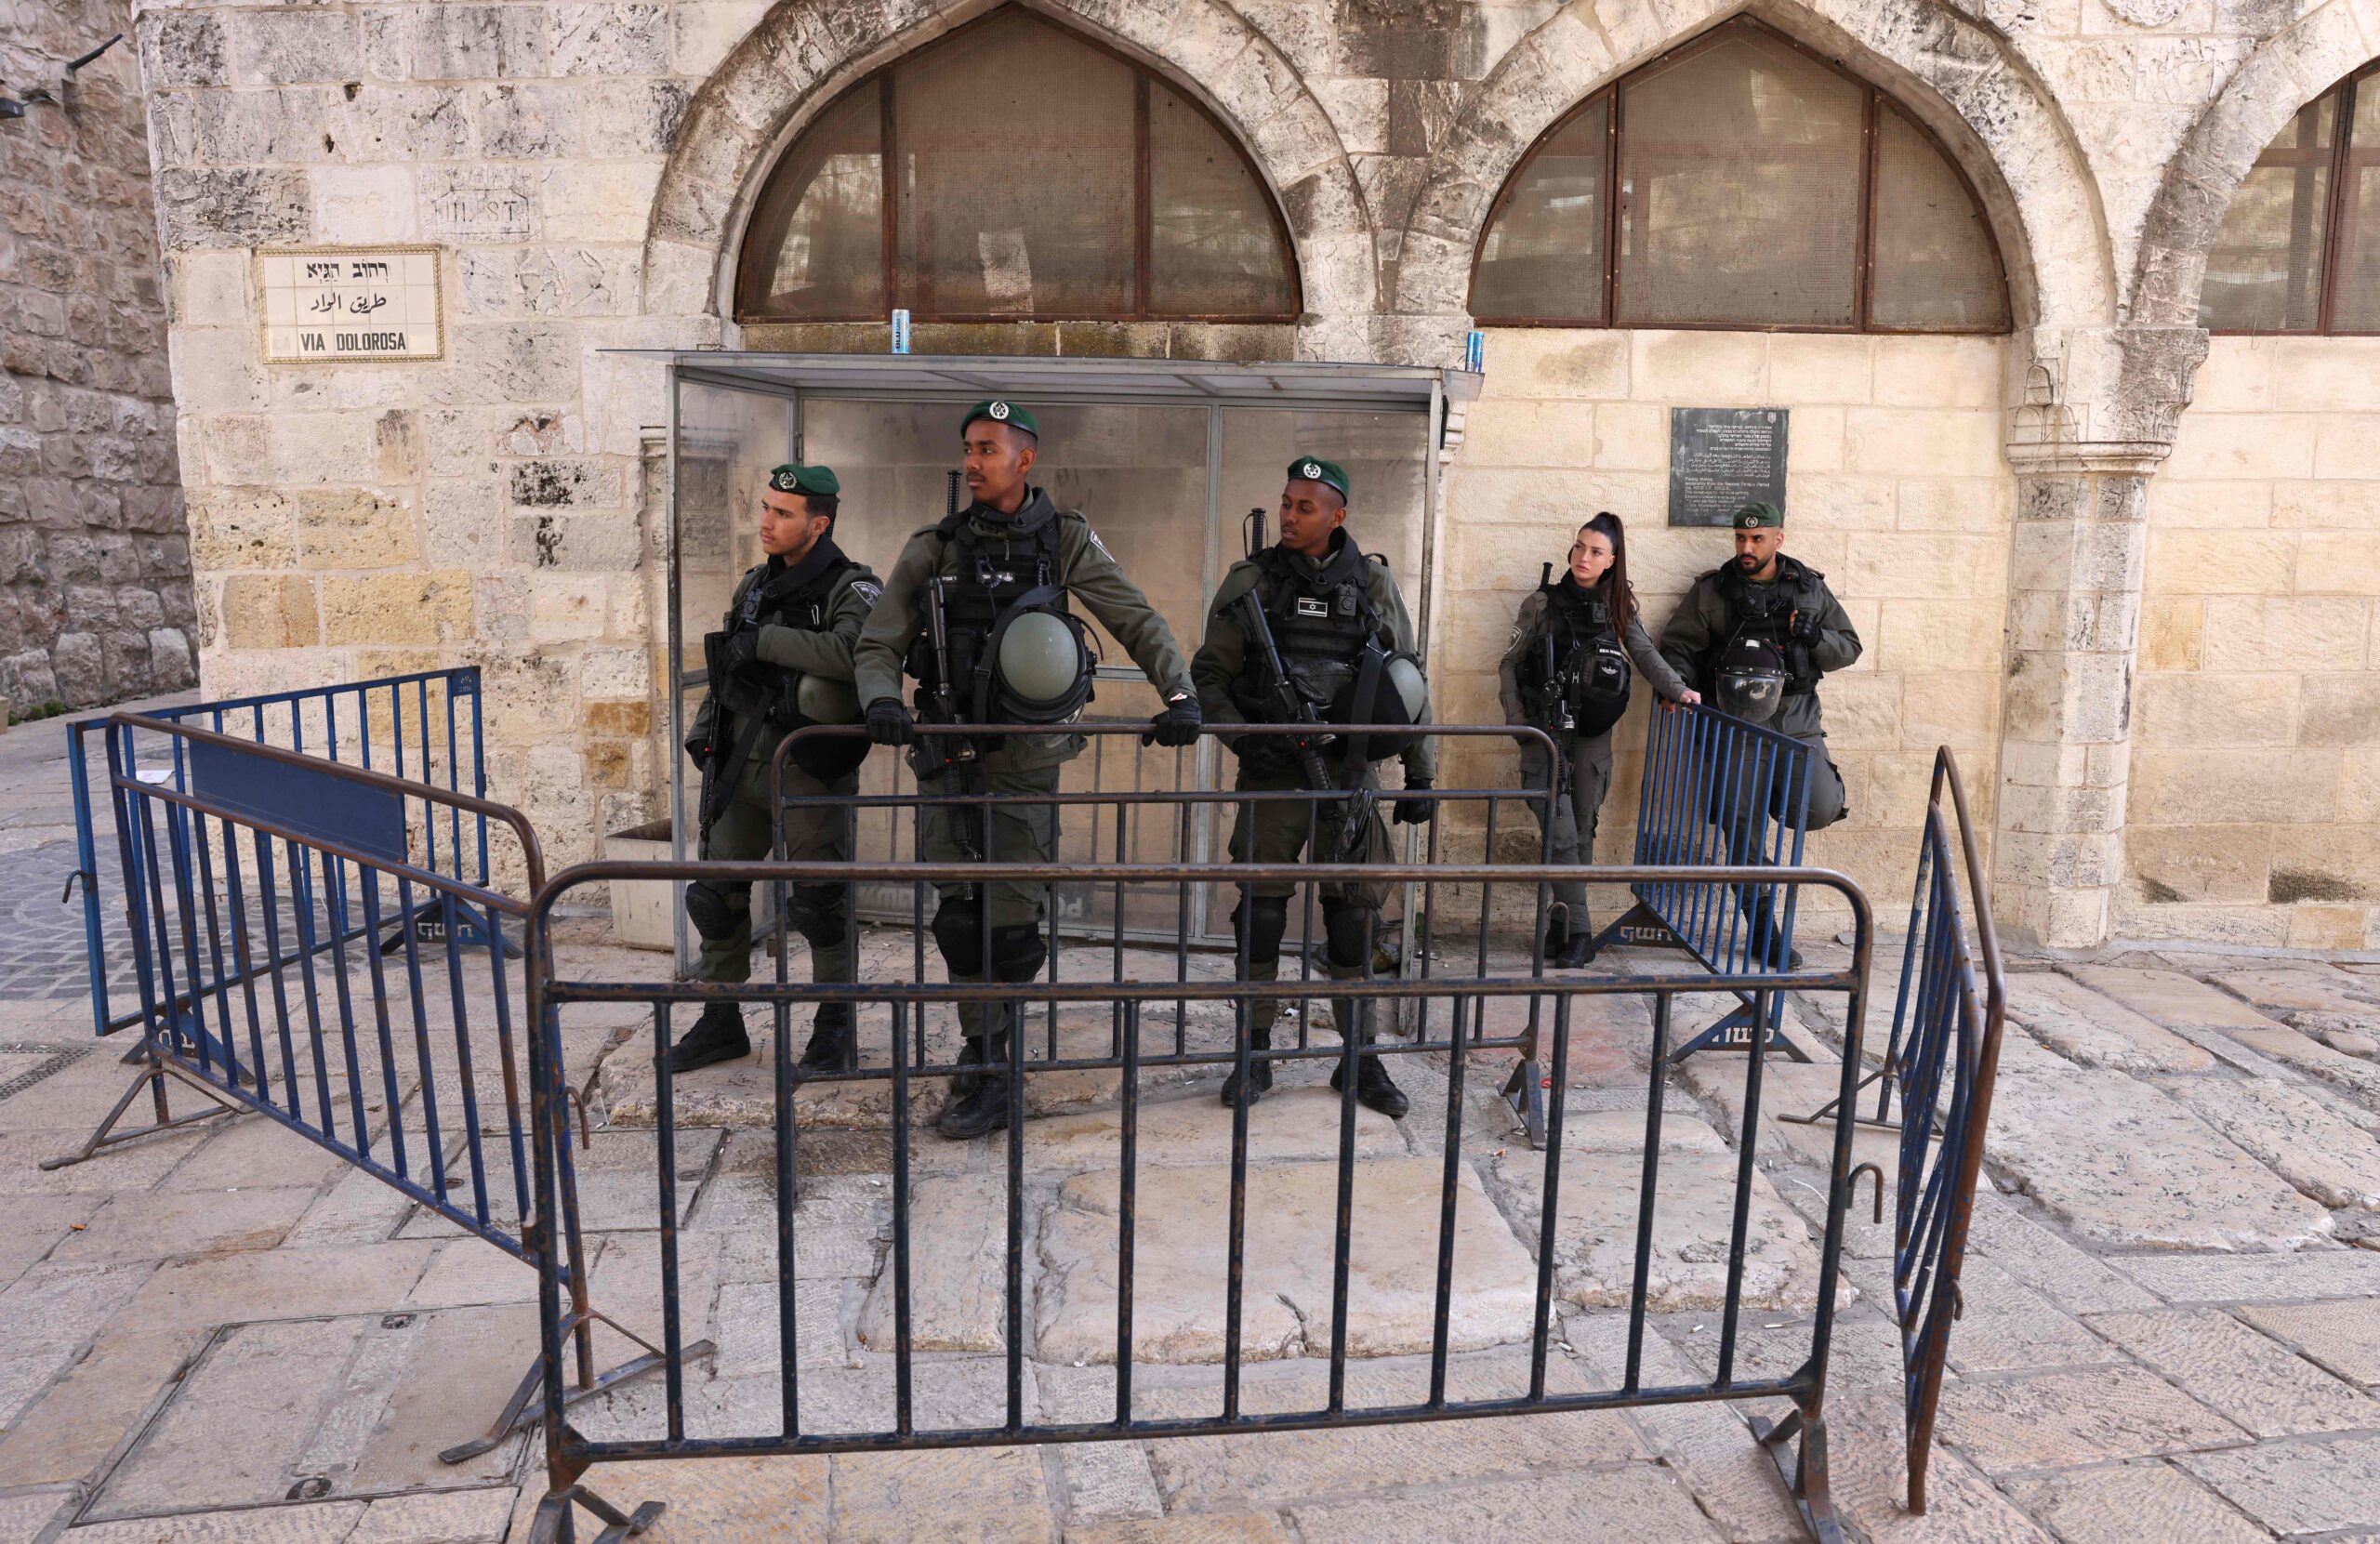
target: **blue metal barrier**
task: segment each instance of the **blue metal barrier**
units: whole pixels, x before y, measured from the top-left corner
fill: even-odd
[[[145,1081],[171,1079],[203,1091],[225,1110],[258,1113],[337,1155],[455,1225],[534,1266],[549,1241],[531,1209],[533,1121],[523,1080],[525,979],[506,949],[489,949],[468,972],[460,950],[426,951],[421,930],[391,923],[432,916],[443,938],[499,937],[503,920],[525,918],[526,904],[486,884],[430,867],[440,825],[509,831],[528,892],[545,877],[538,839],[523,815],[484,799],[156,718],[120,714],[106,721],[108,762],[129,906]],[[570,1131],[565,1122],[546,1136],[560,1182],[558,1273],[572,1291],[581,1395],[659,1366],[657,1349],[598,1378],[592,1374],[590,1326],[600,1320],[642,1339],[588,1306]],[[452,1463],[485,1451],[536,1417],[543,1365],[534,1366],[491,1432],[441,1455]],[[176,781],[141,778],[134,754],[161,738],[172,741]],[[555,1099],[567,1098],[557,1065],[548,1071]],[[476,866],[488,866],[483,834]]]
[[[1792,737],[1699,706],[1665,706],[1651,716],[1633,860],[1639,865],[1793,867],[1802,862],[1813,749]],[[1633,904],[1597,936],[1597,950],[1616,944],[1684,950],[1714,972],[1730,976],[1784,972],[1792,966],[1797,890],[1772,882],[1735,883],[1697,879],[1635,883]],[[1755,1036],[1799,1062],[1811,1059],[1782,1029],[1783,993],[1737,987],[1739,1006],[1676,1049],[1673,1061],[1707,1049],[1747,1049]]]
[[[474,666],[159,708],[139,716],[162,724],[184,724],[456,794],[484,798],[486,789],[480,670]],[[139,1012],[115,1013],[111,999],[111,958],[100,891],[99,839],[90,791],[90,736],[116,720],[93,716],[66,725],[77,846],[95,1032],[102,1036],[139,1023]],[[483,885],[488,876],[488,831],[483,818],[449,809],[444,833],[426,825],[419,857],[425,870]],[[182,743],[168,736],[147,735],[126,743],[126,772],[190,793],[192,772]],[[418,942],[437,942],[447,922],[434,907],[386,918],[390,932],[382,947],[396,946],[395,928],[411,927]],[[484,946],[488,939],[476,921],[464,918],[456,936],[462,944]],[[134,875],[122,873],[127,917]],[[125,812],[118,798],[113,812],[120,825]]]
[[[2004,972],[1967,804],[1951,752],[1943,746],[1936,759],[1877,1120],[1886,1117],[1894,1081],[1902,1087],[1904,1105],[1896,1187],[1895,1312],[1902,1338],[1910,1509],[1924,1512],[1926,1471],[1949,1338],[1962,1307],[1959,1288],[2004,1024]],[[1955,867],[1964,858],[1983,976],[1980,993]],[[1958,828],[1955,852],[1942,798],[1947,790]]]

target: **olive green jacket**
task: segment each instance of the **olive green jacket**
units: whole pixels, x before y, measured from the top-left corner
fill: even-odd
[[[840,574],[828,594],[826,627],[818,630],[765,623],[759,629],[758,659],[764,666],[829,680],[853,680],[853,647],[881,588],[872,570],[855,561]],[[722,622],[722,631],[733,631],[749,588],[766,579],[770,564],[766,561],[748,570],[737,583]],[[689,737],[708,745],[718,712],[715,682],[699,707]],[[772,756],[787,731],[774,725],[755,742],[752,758],[763,760]],[[713,747],[723,753],[733,746]]]
[[[1058,510],[1056,581],[1122,645],[1165,700],[1192,692],[1190,670],[1163,618],[1125,574],[1080,511]],[[958,576],[956,544],[942,540],[937,523],[913,533],[894,564],[853,651],[854,681],[863,707],[885,699],[901,700],[906,660],[916,642],[927,634],[931,580]],[[1020,770],[1058,764],[1079,753],[1086,742],[1079,734],[1019,736],[1012,746],[985,753],[986,766]],[[1005,521],[977,516],[980,527],[997,540]],[[1032,488],[1026,507],[1048,498],[1043,489]]]
[[[1508,724],[1523,724],[1530,721],[1519,685],[1519,668],[1531,651],[1536,649],[1547,627],[1549,599],[1541,587],[1524,598],[1506,650],[1500,663],[1500,700]],[[1677,701],[1689,685],[1660,653],[1644,626],[1641,608],[1632,612],[1622,644],[1633,666],[1663,700]]]
[[[1712,683],[1700,678],[1712,650],[1728,640],[1737,623],[1720,582],[1726,570],[1715,568],[1699,577],[1664,627],[1659,651],[1685,680],[1708,696]],[[1819,614],[1820,637],[1808,650],[1811,666],[1822,674],[1842,669],[1858,661],[1863,649],[1851,619],[1825,584],[1822,573],[1782,556],[1778,582],[1793,584],[1814,601]],[[1799,739],[1825,733],[1818,693],[1788,691],[1773,728]]]
[[[1245,723],[1249,719],[1231,696],[1231,689],[1247,669],[1251,642],[1244,629],[1237,604],[1239,598],[1258,584],[1263,572],[1252,560],[1241,560],[1226,572],[1210,604],[1205,637],[1191,665],[1204,719],[1210,725]],[[1365,600],[1388,633],[1381,640],[1387,648],[1418,653],[1415,632],[1402,595],[1386,562],[1373,560],[1366,563]],[[1435,781],[1437,757],[1436,737],[1422,734],[1401,756],[1408,784]],[[1320,561],[1292,553],[1290,559],[1314,573],[1321,568]],[[1425,709],[1421,721],[1431,722],[1431,714]]]

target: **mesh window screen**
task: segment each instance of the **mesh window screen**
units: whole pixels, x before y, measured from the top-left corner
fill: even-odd
[[[1620,94],[1620,249],[1618,255],[1618,323],[1624,325],[1714,324],[1847,326],[1853,324],[1865,91],[1785,45],[1756,33],[1740,32],[1623,85]]]
[[[2008,321],[2004,283],[1979,209],[1951,165],[1924,133],[1896,110],[1883,106],[1879,117],[1870,308],[1873,326],[1898,329],[1980,329],[2004,327]]]
[[[2201,301],[2202,324],[2229,331],[2311,330],[2319,326],[2322,258],[2337,102],[2334,95],[2326,95],[2299,112],[2260,156],[2234,195],[2207,258]]]
[[[2341,246],[2335,270],[2331,324],[2334,330],[2347,332],[2380,331],[2380,74],[2367,74],[2352,87],[2355,97],[2340,232]]]
[[[881,104],[879,85],[870,82],[844,95],[802,136],[769,180],[756,211],[739,282],[745,311],[807,318],[870,318],[885,313],[882,235]]]
[[[1135,303],[1135,90],[1133,71],[1121,61],[1020,12],[1006,11],[898,64],[892,71],[899,303],[942,317],[1116,316],[1130,313]]]
[[[1204,114],[1154,80],[1149,87],[1150,310],[1168,316],[1278,315],[1294,306],[1286,257],[1265,191],[1247,164]]]
[[[1600,99],[1540,142],[1521,166],[1495,220],[1483,240],[1474,278],[1473,310],[1481,320],[1556,320],[1598,323],[1605,319],[1606,283],[1606,171],[1610,99]]]

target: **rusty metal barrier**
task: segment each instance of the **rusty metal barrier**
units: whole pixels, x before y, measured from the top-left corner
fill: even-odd
[[[1914,1513],[1926,1511],[1926,1474],[1950,1334],[1963,1309],[1960,1286],[2005,1019],[2005,974],[1974,827],[1954,757],[1946,746],[1936,758],[1877,1118],[1884,1119],[1896,1080],[1904,1096],[1896,1194],[1895,1313],[1903,1345],[1909,1506]],[[1975,942],[1972,946],[1956,870],[1964,860]]]
[[[1785,1419],[1752,1421],[1817,1539],[1840,1539],[1829,1490],[1823,1397],[1850,1183],[1852,1124],[1837,1121],[1805,1357],[1788,1374],[1744,1376],[1745,1268],[1767,1042],[1754,1037],[1748,1050],[1713,1376],[1706,1381],[1646,1382],[1645,1352],[1673,998],[1687,992],[1793,990],[1845,994],[1844,1091],[1858,1070],[1872,921],[1864,894],[1840,874],[1792,866],[1620,867],[1587,871],[1590,880],[1650,887],[1742,884],[1789,894],[1813,885],[1841,895],[1854,917],[1852,961],[1843,970],[1542,975],[1540,962],[1499,970],[1483,951],[1471,972],[1384,972],[1320,983],[1319,996],[1405,1009],[1406,1036],[1379,1036],[1368,1049],[1445,1084],[1443,1109],[1410,1115],[1442,1126],[1427,1394],[1388,1405],[1350,1399],[1351,1317],[1367,1290],[1351,1273],[1356,1181],[1355,1039],[1257,1048],[1250,1034],[1252,1004],[1293,995],[1293,983],[1252,980],[1236,953],[1126,947],[1117,906],[1106,943],[1053,952],[1044,978],[1014,983],[932,981],[921,943],[869,979],[819,984],[783,979],[731,983],[593,979],[564,971],[553,950],[551,914],[574,891],[615,880],[902,886],[922,917],[925,887],[945,882],[1151,888],[1183,914],[1185,886],[1366,881],[1485,897],[1495,885],[1549,886],[1580,874],[1569,865],[1398,863],[1367,865],[1183,863],[634,864],[606,861],[558,873],[531,900],[527,923],[535,1120],[549,1133],[563,1120],[551,1075],[566,1018],[601,1003],[647,1010],[658,1156],[652,1181],[662,1221],[657,1261],[666,1364],[660,1401],[605,1412],[614,1434],[589,1438],[562,1410],[562,1343],[571,1326],[559,1260],[540,1260],[547,1488],[530,1537],[569,1544],[582,1508],[615,1540],[649,1526],[661,1504],[616,1508],[581,1483],[591,1466],[623,1460],[891,1451],[1333,1429],[1709,1401],[1791,1400]],[[1334,1214],[1329,1232],[1328,1393],[1310,1408],[1257,1408],[1244,1395],[1250,1214],[1266,1204],[1249,1179],[1250,1099],[1206,1111],[1228,1138],[1228,1170],[1217,1182],[1226,1244],[1219,1381],[1212,1414],[1169,1413],[1136,1394],[1136,1368],[1154,1364],[1135,1336],[1136,1242],[1143,1229],[1138,1144],[1150,1077],[1235,1072],[1245,1090],[1256,1064],[1337,1063]],[[1455,1232],[1464,1185],[1467,1068],[1534,1052],[1535,1036],[1511,1030],[1516,998],[1549,1027],[1554,1067],[1566,1066],[1577,1004],[1623,994],[1650,998],[1650,1041],[1622,1371],[1607,1388],[1553,1387],[1548,1371],[1557,1300],[1567,1078],[1549,1080],[1544,1150],[1527,1158],[1540,1219],[1511,1289],[1526,1300],[1527,1374],[1499,1397],[1467,1397],[1449,1385]],[[672,1152],[678,1084],[668,1064],[674,1016],[722,998],[766,1005],[774,1018],[774,1387],[766,1409],[731,1415],[691,1400],[685,1365],[690,1309],[680,1275],[681,1210]],[[1004,1194],[998,1415],[972,1424],[932,1421],[935,1387],[919,1388],[912,1252],[917,1194],[912,1135],[923,1080],[962,1075],[947,1020],[961,1004],[997,1005],[1016,1016],[1005,1047],[1009,1126],[986,1146]],[[1116,1135],[1113,1341],[1113,1413],[1092,1419],[1055,1419],[1027,1399],[1023,1191],[1027,1179],[1028,1084],[1089,1073],[1114,1076]],[[800,1120],[802,1102],[853,1086],[887,1094],[891,1241],[876,1284],[890,1300],[890,1420],[856,1427],[822,1416],[800,1354],[799,1184],[822,1133]],[[855,1070],[796,1075],[790,1019],[798,1007],[852,1004],[862,1048]],[[564,1206],[555,1142],[535,1142],[539,1216]],[[1051,1035],[1027,1034],[1037,1010]]]
[[[1664,705],[1650,716],[1634,855],[1637,864],[1792,866],[1802,863],[1812,748],[1790,736],[1699,705]],[[1716,972],[1752,975],[1785,970],[1792,961],[1798,893],[1767,878],[1730,882],[1701,874],[1691,878],[1633,886],[1635,903],[1597,935],[1597,948],[1619,944],[1682,950]],[[1783,1029],[1784,994],[1757,986],[1737,989],[1739,1005],[1674,1050],[1677,1060],[1704,1049],[1743,1050],[1757,1039],[1805,1063],[1812,1059]]]
[[[527,904],[490,884],[429,867],[438,825],[466,820],[509,834],[526,892],[544,885],[544,863],[535,830],[518,811],[482,798],[154,717],[117,713],[105,727],[138,979],[144,1077],[171,1078],[232,1111],[258,1113],[329,1151],[446,1220],[564,1285],[572,1305],[563,1322],[578,1351],[576,1387],[565,1392],[533,1366],[489,1433],[441,1454],[451,1464],[486,1451],[538,1417],[538,1397],[578,1398],[660,1366],[660,1351],[589,1304],[568,1122],[534,1123],[521,1076],[525,984],[510,950],[490,947],[468,972],[457,940],[500,938],[503,923],[526,917]],[[593,1370],[591,1326],[601,1321],[645,1347],[645,1354],[600,1375]],[[177,778],[140,777],[135,750],[161,737],[172,741]],[[559,1202],[532,1212],[528,1175],[536,1165],[558,1176]],[[556,1062],[540,1095],[562,1096]]]

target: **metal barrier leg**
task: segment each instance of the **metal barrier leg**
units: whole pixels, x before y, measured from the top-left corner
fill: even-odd
[[[1756,1416],[1750,1422],[1754,1435],[1778,1466],[1808,1529],[1818,1544],[1844,1544],[1844,1537],[1831,1500],[1824,1418],[1809,1418],[1798,1408],[1776,1423]],[[1793,1439],[1801,1438],[1797,1454]]]
[[[494,1449],[517,1432],[541,1421],[545,1414],[540,1387],[545,1375],[543,1354],[534,1356],[525,1374],[496,1420],[483,1435],[440,1452],[441,1463],[457,1465]],[[565,1410],[589,1397],[664,1367],[668,1360],[665,1352],[601,1311],[588,1310],[585,1320],[603,1324],[644,1348],[643,1353],[575,1386],[566,1388],[562,1403]],[[705,1339],[683,1347],[681,1361],[693,1361],[713,1353],[716,1343]],[[577,1314],[563,1330],[566,1338],[579,1326]]]
[[[171,1065],[158,1058],[145,1041],[135,1050],[140,1071],[79,1149],[73,1153],[41,1160],[38,1166],[42,1171],[52,1171],[88,1161],[109,1148],[212,1119],[245,1113],[198,1080],[181,1079],[217,1101],[217,1107],[179,1116],[171,1115],[166,1092],[166,1074],[173,1072]],[[146,1084],[151,1088],[155,1117],[150,1124],[121,1132],[114,1129]]]

